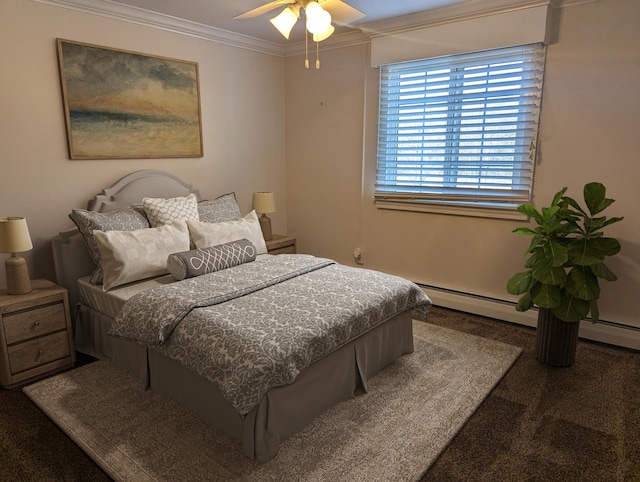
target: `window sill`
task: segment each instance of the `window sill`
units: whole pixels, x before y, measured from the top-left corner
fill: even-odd
[[[459,205],[432,203],[411,203],[376,200],[375,204],[378,209],[431,213],[438,214],[472,217],[525,221],[529,218],[514,209],[491,207],[475,207]]]

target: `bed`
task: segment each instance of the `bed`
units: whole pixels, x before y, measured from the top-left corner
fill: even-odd
[[[61,232],[52,242],[57,282],[68,290],[74,313],[74,331],[77,351],[108,361],[136,376],[142,387],[169,397],[237,439],[246,457],[265,462],[277,455],[279,445],[333,405],[367,391],[367,380],[399,357],[413,351],[412,317],[427,318],[431,301],[417,286],[399,278],[368,270],[346,267],[329,260],[306,255],[269,255],[253,232],[235,231],[251,215],[241,217],[232,192],[210,201],[201,201],[197,188],[161,170],[144,170],[129,174],[91,199],[87,210],[76,210],[88,219],[119,216],[122,211],[141,213],[140,202],[159,199],[162,209],[176,199],[194,199],[200,214],[200,221],[174,221],[154,227],[139,228],[136,219],[94,230],[103,259],[96,261],[81,227]],[[185,252],[193,253],[194,247],[208,253],[228,247],[245,250],[228,268],[185,277],[165,272],[133,281],[125,277],[114,284],[108,249],[102,249],[119,236],[147,235],[161,229],[200,226],[205,234],[190,230]],[[320,338],[315,331],[325,325],[329,333]],[[269,355],[255,353],[257,344],[267,348]],[[260,340],[249,339],[248,329],[257,332]],[[243,237],[215,245],[205,244],[236,237]],[[231,367],[230,359],[240,360],[240,367]],[[349,325],[339,324],[335,319],[350,319]],[[212,344],[205,349],[199,346],[202,339]],[[180,253],[168,256],[171,262],[178,260]],[[156,215],[147,209],[147,221]],[[116,277],[128,269],[125,262]],[[382,292],[389,301],[377,301]],[[228,334],[239,338],[222,341]],[[285,357],[281,363],[270,358]],[[255,366],[264,371],[252,373]],[[96,283],[96,272],[103,278]]]

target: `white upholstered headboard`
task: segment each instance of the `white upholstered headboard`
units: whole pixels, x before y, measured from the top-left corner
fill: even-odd
[[[200,199],[199,191],[170,173],[161,170],[149,169],[134,172],[125,176],[110,187],[97,194],[89,203],[89,210],[100,212],[110,212],[142,201],[145,197],[168,198],[185,196],[192,192]],[[57,283],[68,290],[71,309],[74,314],[78,298],[77,279],[92,274],[95,267],[80,233],[76,228],[61,232],[52,239],[53,256]]]

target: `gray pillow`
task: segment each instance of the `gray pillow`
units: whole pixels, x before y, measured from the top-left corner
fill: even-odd
[[[178,280],[182,280],[226,269],[246,263],[254,261],[256,257],[256,248],[251,242],[245,239],[231,242],[215,246],[197,249],[193,250],[169,255],[167,261],[167,267],[170,273]]]
[[[234,192],[222,195],[211,201],[206,200],[198,203],[199,221],[213,223],[239,220],[242,216]]]
[[[91,283],[96,284],[102,284],[101,256],[93,232],[94,230],[106,232],[107,231],[133,231],[138,229],[151,228],[144,210],[141,205],[133,205],[126,208],[106,213],[102,213],[80,209],[75,209],[70,213],[69,217],[77,226],[84,240],[90,255],[97,267],[91,278]]]

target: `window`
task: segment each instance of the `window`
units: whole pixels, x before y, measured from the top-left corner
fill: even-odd
[[[427,211],[431,208],[479,208],[513,212],[518,205],[530,201],[531,197],[544,66],[545,48],[542,44],[523,46],[386,65],[381,67],[377,171],[375,199],[379,207]]]

